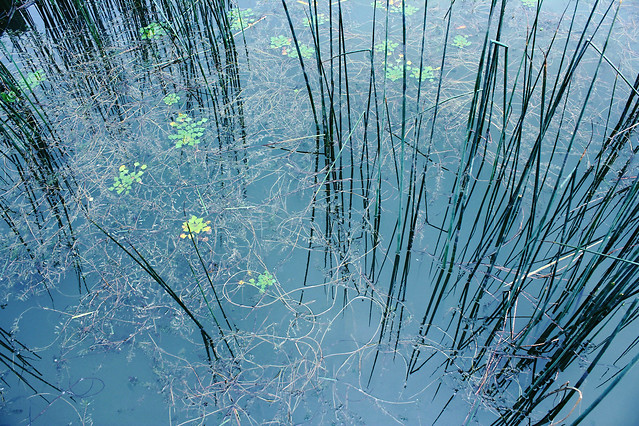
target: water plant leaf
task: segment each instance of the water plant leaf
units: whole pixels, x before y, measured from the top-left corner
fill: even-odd
[[[210,232],[212,228],[208,225],[212,222],[210,220],[206,221],[202,218],[192,215],[190,219],[182,224],[182,228],[184,232],[179,236],[183,239],[187,237],[191,239],[193,234],[198,234],[202,232]]]
[[[139,29],[140,36],[144,40],[151,40],[161,38],[167,34],[165,29],[164,29],[163,25],[157,22],[152,23]]]
[[[453,45],[457,47],[462,48],[469,46],[472,42],[468,41],[466,37],[462,35],[458,35],[454,37],[453,41]]]
[[[130,191],[134,182],[141,183],[141,177],[144,173],[144,170],[146,170],[147,166],[146,164],[140,165],[139,161],[134,163],[134,168],[140,168],[134,171],[130,171],[126,165],[121,165],[118,170],[119,174],[114,177],[114,181],[112,185],[109,189],[111,191],[116,191],[119,195],[123,192],[128,195]]]
[[[174,93],[169,93],[171,94],[167,94],[163,99],[163,102],[167,105],[172,105],[176,103],[180,100],[180,96]]]
[[[169,140],[175,140],[175,147],[180,148],[185,145],[193,146],[199,143],[201,138],[204,134],[205,128],[201,127],[207,120],[207,118],[203,118],[196,122],[193,122],[193,119],[186,114],[180,112],[175,120],[169,124],[176,129],[175,133],[169,136]]]

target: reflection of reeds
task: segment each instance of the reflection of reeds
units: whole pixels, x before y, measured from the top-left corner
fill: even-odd
[[[457,312],[442,329],[451,334],[453,355],[445,364],[449,367],[473,345],[479,346],[467,371],[468,377],[486,373],[496,385],[480,385],[478,392],[494,396],[503,395],[509,384],[509,370],[534,372],[526,392],[512,405],[496,406],[505,424],[519,423],[541,405],[552,390],[551,377],[570,366],[585,350],[584,344],[636,293],[635,251],[634,214],[636,203],[633,178],[626,175],[630,162],[620,166],[615,162],[637,123],[637,98],[632,87],[618,123],[596,156],[596,167],[582,164],[588,146],[580,146],[583,156],[573,155],[602,63],[603,52],[588,47],[587,33],[605,48],[611,35],[597,35],[597,28],[606,20],[616,20],[613,3],[595,23],[595,3],[574,46],[567,45],[574,29],[570,28],[556,56],[553,39],[542,59],[537,54],[539,9],[535,14],[522,59],[514,74],[509,69],[512,47],[500,38],[505,16],[505,2],[491,4],[489,26],[479,44],[480,50],[457,170],[441,226],[429,221],[428,200],[433,195],[426,180],[433,161],[430,154],[437,135],[446,125],[444,119],[438,120],[447,62],[454,4],[448,9],[435,101],[426,122],[424,114],[407,115],[406,18],[402,4],[402,77],[397,115],[390,114],[385,91],[377,98],[375,70],[371,67],[364,135],[368,135],[369,115],[375,111],[377,152],[370,156],[371,143],[343,152],[339,135],[347,133],[352,104],[340,101],[349,93],[346,51],[339,9],[326,34],[318,30],[317,4],[308,8],[316,52],[317,69],[308,69],[300,58],[312,108],[324,138],[322,153],[326,169],[314,171],[331,177],[314,183],[325,189],[324,251],[325,267],[332,271],[348,272],[354,186],[353,158],[372,158],[377,170],[364,161],[360,168],[365,216],[372,227],[364,227],[369,281],[377,292],[380,277],[388,280],[378,342],[394,341],[396,352],[402,331],[408,294],[416,293],[410,287],[414,242],[424,219],[432,236],[439,264],[435,266],[415,347],[409,357],[407,378],[419,373],[431,357],[421,349],[434,330],[441,330],[440,318],[453,302]],[[399,204],[394,217],[381,213],[382,128],[388,127]],[[568,116],[565,110],[575,77],[587,53],[599,58],[594,75],[585,88],[579,107]],[[382,224],[391,222],[383,263],[377,262]],[[545,420],[555,419],[577,390],[567,390],[559,405],[549,410]],[[295,47],[299,43],[290,13],[283,3]],[[548,75],[547,55],[558,65],[557,75]],[[308,82],[312,79],[311,70],[320,82],[317,97]],[[532,146],[524,146],[527,129],[535,132]],[[601,251],[584,250],[603,237]],[[608,346],[606,345],[580,381],[580,386]],[[424,66],[424,37],[419,53],[419,70]],[[373,358],[369,381],[374,377],[379,349]],[[316,222],[315,209],[320,201],[313,198],[311,222]],[[416,100],[421,101],[422,83],[418,77]],[[556,144],[565,132],[568,136],[565,146]],[[628,323],[634,303],[619,325]],[[309,242],[306,275],[309,269],[312,246]],[[422,35],[426,32],[427,14],[424,10]],[[540,277],[539,263],[549,274]],[[612,257],[615,247],[623,253]],[[574,260],[565,266],[566,255]],[[577,22],[577,7],[571,19]],[[311,242],[317,227],[311,227]],[[582,300],[577,296],[593,292]],[[540,104],[538,112],[530,106]]]
[[[50,244],[50,249],[58,250],[63,247],[73,253],[72,260],[78,276],[78,284],[81,291],[81,268],[75,252],[75,235],[66,200],[73,195],[76,184],[72,174],[67,165],[67,155],[62,143],[44,111],[38,105],[32,85],[26,71],[19,71],[19,77],[15,78],[4,63],[0,63],[0,73],[2,92],[15,94],[15,100],[3,99],[0,103],[4,117],[0,132],[2,140],[2,151],[5,162],[2,175],[2,181],[5,186],[0,202],[3,219],[19,240],[30,258],[36,260],[35,249],[41,245]],[[43,282],[53,302],[46,280]],[[10,65],[17,66],[9,54]],[[40,275],[45,276],[45,271],[39,270]],[[33,222],[25,221],[28,216]],[[28,204],[23,205],[25,197]],[[50,259],[44,259],[45,264]]]

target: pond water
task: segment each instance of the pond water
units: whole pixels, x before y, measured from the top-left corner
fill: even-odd
[[[437,1],[240,2],[102,0],[94,2],[17,3],[1,40],[2,179],[0,356],[3,362],[0,424],[564,424],[635,424],[638,418],[630,396],[637,394],[637,330],[639,267],[637,132],[639,124],[639,7],[636,2],[561,2],[461,0]]]

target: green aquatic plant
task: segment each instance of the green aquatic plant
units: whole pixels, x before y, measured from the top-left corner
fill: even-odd
[[[243,280],[238,283],[243,284],[246,283],[259,289],[260,293],[264,293],[268,288],[275,284],[275,279],[267,270],[265,272],[259,275],[257,281],[253,278],[249,278],[248,282],[243,281]]]
[[[176,129],[176,133],[168,136],[170,140],[175,140],[175,147],[179,148],[185,145],[193,146],[199,143],[199,138],[203,135],[205,128],[200,126],[207,121],[207,118],[203,118],[197,122],[193,122],[193,119],[186,114],[179,113],[175,121],[171,122],[170,125]]]
[[[0,97],[3,101],[7,103],[11,103],[16,101],[18,97],[15,91],[9,90],[0,93]]]
[[[210,232],[212,228],[208,225],[212,222],[210,221],[206,221],[202,218],[192,215],[190,219],[182,224],[182,229],[185,233],[180,234],[180,238],[192,238],[192,234],[198,234],[202,232]]]
[[[46,76],[43,70],[39,68],[39,70],[27,74],[27,75],[23,80],[19,82],[19,87],[23,92],[29,89],[33,89],[42,82],[46,80]],[[15,92],[14,95],[15,97]]]
[[[148,40],[157,39],[161,37],[166,35],[166,32],[162,24],[155,22],[139,29],[140,35],[143,40]]]
[[[274,49],[278,49],[286,46],[290,46],[291,44],[291,38],[287,38],[287,37],[283,35],[278,35],[280,36],[271,37],[271,42],[270,47]]]
[[[386,69],[386,78],[387,78],[392,81],[395,81],[403,77],[403,68],[401,64],[396,65],[394,64],[388,64],[387,68]]]
[[[325,14],[321,13],[319,13],[312,21],[314,22],[316,21],[318,25],[321,25],[327,22],[328,20]],[[311,21],[307,18],[303,18],[302,23],[305,27],[310,27]]]
[[[387,56],[391,56],[395,49],[398,47],[399,43],[388,41],[383,41],[375,45],[375,51],[379,53],[384,53],[385,51]]]
[[[403,0],[388,0],[389,8],[389,13],[402,13],[402,6]],[[403,6],[405,14],[408,16],[412,15],[418,11],[418,8],[414,6],[407,4]],[[375,5],[382,10],[386,10],[386,0],[376,0]]]
[[[469,42],[465,36],[461,35],[458,35],[454,37],[453,41],[453,45],[457,47],[462,48],[469,46],[472,42]]]
[[[132,172],[128,169],[126,165],[121,165],[119,168],[119,176],[114,177],[114,181],[113,185],[108,189],[112,191],[115,190],[119,195],[123,192],[128,195],[134,182],[141,183],[141,177],[147,167],[146,163],[141,166],[139,162],[135,162],[133,166],[137,169],[140,166],[139,170]]]
[[[228,11],[227,14],[230,24],[231,30],[235,31],[239,31],[245,28],[249,25],[255,22],[254,13],[251,8],[243,9],[234,8]]]
[[[174,93],[170,93],[163,98],[164,103],[169,106],[174,104],[178,102],[180,100],[180,96]]]
[[[527,7],[536,7],[537,5],[537,0],[521,0],[523,5]]]
[[[292,43],[292,39],[287,37],[283,35],[278,35],[280,36],[271,37],[271,42],[270,47],[273,49],[282,49],[281,51],[282,55],[285,55],[292,58],[297,58],[298,54],[297,49],[293,48],[289,48]],[[299,44],[299,48],[301,55],[304,59],[310,59],[313,55],[315,53],[315,49],[307,45],[303,44]]]
[[[315,53],[315,49],[304,44],[299,44],[299,48],[302,58],[307,59],[308,59],[312,58],[314,53]],[[298,54],[297,49],[292,49],[288,50],[287,55],[292,58],[297,58]]]
[[[435,69],[430,66],[424,66],[421,70],[421,81],[429,80],[430,82],[434,81],[434,73]],[[410,77],[420,80],[420,70],[418,67],[406,66],[410,73]]]

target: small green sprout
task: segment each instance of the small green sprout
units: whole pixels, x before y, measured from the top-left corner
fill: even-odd
[[[264,293],[268,288],[275,284],[275,279],[267,270],[265,272],[259,275],[257,281],[253,278],[251,278],[246,282],[242,280],[238,284],[246,284],[246,283],[259,289],[260,293]],[[251,273],[249,271],[249,276]]]
[[[15,102],[18,98],[16,93],[14,91],[8,90],[0,93],[0,97],[4,102],[9,103]]]
[[[271,37],[271,42],[270,47],[273,49],[281,49],[281,54],[293,58],[298,58],[297,48],[292,47],[292,39],[282,35],[280,35],[275,37]],[[308,46],[304,44],[299,45],[300,52],[302,57],[306,59],[310,59],[313,55],[315,51],[313,48]]]
[[[170,93],[163,98],[164,103],[169,106],[174,104],[178,102],[180,100],[180,96],[174,93]]]
[[[119,195],[123,192],[128,195],[134,182],[141,183],[141,177],[147,167],[146,163],[140,166],[140,162],[135,162],[134,167],[136,168],[141,167],[138,171],[130,172],[126,165],[121,165],[119,168],[119,176],[114,177],[114,181],[113,185],[108,189],[112,191],[115,190]]]
[[[139,29],[140,35],[143,40],[148,40],[157,39],[161,37],[166,35],[166,32],[162,24],[155,22]]]
[[[315,49],[304,44],[299,44],[299,48],[301,55],[304,59],[308,59],[312,58],[314,53],[315,53]],[[290,49],[290,51],[288,51],[287,55],[292,58],[297,58],[298,54],[297,49]]]
[[[454,37],[453,41],[453,45],[457,47],[462,48],[469,46],[472,42],[469,42],[465,36],[461,35],[458,35]]]
[[[182,224],[182,228],[184,233],[180,234],[180,238],[192,238],[192,234],[198,234],[202,232],[207,232],[208,234],[211,230],[211,227],[209,225],[212,221],[207,221],[205,222],[203,218],[199,218],[193,214],[190,219]]]
[[[23,80],[19,82],[19,87],[23,92],[34,88],[42,82],[46,80],[46,76],[43,70],[41,69],[34,72],[28,74]]]
[[[421,71],[421,81],[429,80],[431,83],[434,79],[434,68],[430,66],[424,66]],[[410,69],[410,77],[414,78],[418,80],[420,79],[420,69],[417,67],[406,67]]]
[[[249,25],[255,22],[253,10],[249,8],[243,9],[234,8],[228,11],[227,14],[231,27],[232,31],[239,31],[245,28]]]
[[[386,78],[392,81],[395,81],[403,77],[403,65],[401,59],[397,59],[395,64],[388,64],[386,70]],[[407,75],[415,79],[420,79],[420,71],[419,67],[411,66],[413,65],[411,61],[406,61],[406,67]],[[428,80],[432,82],[434,79],[434,73],[435,69],[430,66],[423,66],[421,73],[421,81]]]
[[[280,35],[275,37],[271,37],[271,42],[270,47],[274,49],[278,49],[286,46],[290,46],[291,44],[291,39],[283,35]]]
[[[193,122],[192,118],[187,115],[188,114],[179,113],[175,121],[171,122],[170,125],[176,129],[176,133],[168,136],[170,140],[175,140],[175,147],[180,148],[185,145],[193,146],[199,143],[199,139],[204,133],[205,128],[200,126],[207,121],[207,118],[203,118],[197,122]]]
[[[402,6],[403,0],[388,0],[389,8],[389,12],[394,13],[402,13]],[[418,8],[414,6],[406,4],[404,7],[404,11],[407,16],[412,15],[418,11]],[[386,11],[386,0],[376,0],[374,4],[379,8]]]
[[[388,64],[386,70],[386,78],[387,78],[392,81],[395,81],[403,77],[403,69],[402,65],[400,65]]]
[[[317,14],[317,25],[321,25],[327,22],[328,20],[325,14],[321,13]],[[302,23],[305,27],[310,27],[311,21],[307,18],[303,18]],[[315,20],[312,20],[313,23],[315,23]]]
[[[385,51],[387,56],[391,56],[394,51],[398,46],[399,44],[395,42],[391,42],[383,41],[375,45],[375,51],[379,53],[383,53]]]

